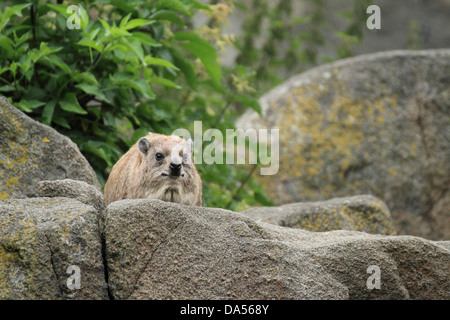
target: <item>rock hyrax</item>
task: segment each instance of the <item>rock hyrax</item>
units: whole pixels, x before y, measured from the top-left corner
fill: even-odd
[[[106,206],[112,202],[123,199],[135,199],[140,198],[155,199],[195,206],[202,206],[202,182],[192,160],[193,144],[191,138],[187,141],[177,136],[168,136],[160,134],[150,133],[143,137],[124,154],[114,166],[105,185],[104,194]]]

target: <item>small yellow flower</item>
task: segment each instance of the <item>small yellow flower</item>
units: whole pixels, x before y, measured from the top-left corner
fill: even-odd
[[[204,11],[204,13],[213,19],[217,22],[221,24],[227,24],[228,22],[228,17],[232,10],[233,9],[231,5],[224,3],[219,3],[217,4],[211,5],[209,6],[211,10],[212,11]]]
[[[256,90],[250,86],[247,80],[240,79],[240,78],[235,75],[231,75],[233,85],[239,93],[248,92],[253,92]]]

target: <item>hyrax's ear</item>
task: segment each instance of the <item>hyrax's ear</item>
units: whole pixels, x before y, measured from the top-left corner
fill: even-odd
[[[138,144],[139,150],[140,150],[142,154],[147,155],[148,151],[149,147],[150,149],[150,144],[147,138],[144,137],[139,139]]]
[[[193,147],[193,142],[191,138],[189,138],[187,142],[188,146],[188,151],[192,154],[194,146]]]

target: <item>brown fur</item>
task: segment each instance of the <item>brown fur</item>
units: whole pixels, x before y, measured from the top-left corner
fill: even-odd
[[[176,202],[193,206],[202,206],[202,183],[199,175],[191,158],[191,145],[183,139],[177,136],[169,136],[158,134],[150,133],[142,138],[125,153],[114,166],[105,185],[104,192],[104,196],[106,205],[112,202],[123,199],[136,199],[140,198],[155,199],[159,199],[165,201]],[[169,166],[171,162],[176,162],[181,163],[181,173],[179,177],[175,177],[171,176]],[[160,153],[165,156],[161,162],[156,159],[156,153]],[[148,142],[148,149],[145,153],[146,147],[146,142]],[[183,154],[185,161],[181,161]],[[144,140],[142,144],[140,140]]]

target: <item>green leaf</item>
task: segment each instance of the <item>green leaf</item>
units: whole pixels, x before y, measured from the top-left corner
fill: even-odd
[[[6,52],[7,50],[8,55],[12,55],[11,56],[14,54],[14,42],[8,37],[0,34],[0,48],[3,48]]]
[[[97,36],[101,30],[101,28],[96,26],[95,28],[92,28],[88,34],[88,38],[86,39],[93,40],[97,37]]]
[[[151,106],[153,117],[156,121],[159,121],[171,118],[172,115],[161,107],[157,107],[153,105],[151,105]]]
[[[0,75],[9,70],[9,67],[2,67],[4,68],[0,68]]]
[[[0,15],[0,33],[8,23],[10,18],[14,15],[21,17],[22,17],[22,10],[30,6],[32,4],[30,3],[26,4],[21,4],[13,6],[6,6],[2,15]]]
[[[182,2],[189,7],[199,9],[208,10],[206,11],[211,11],[210,7],[209,6],[199,2],[200,1],[194,0],[181,0],[181,2]]]
[[[178,0],[160,0],[156,3],[155,7],[157,10],[166,9],[172,10],[174,11],[178,11],[188,16],[192,15],[182,2]]]
[[[176,32],[175,35],[175,39],[180,40],[180,44],[183,46],[200,59],[204,65],[207,71],[215,83],[216,85],[220,85],[221,77],[221,68],[217,58],[217,52],[215,48],[208,42],[197,35],[192,33],[182,32]]]
[[[54,116],[52,120],[55,123],[62,127],[67,129],[71,129],[71,127],[65,118],[64,118],[60,116]]]
[[[28,71],[32,66],[32,64],[31,60],[28,55],[23,55],[20,59],[19,63],[17,65],[22,69],[24,73]]]
[[[146,136],[148,134],[148,130],[146,130],[142,128],[139,128],[135,130],[133,134],[131,144],[133,144],[137,142],[140,138]]]
[[[102,159],[106,162],[108,166],[113,166],[114,164],[112,161],[112,154],[111,149],[109,145],[103,142],[99,141],[94,141],[90,140],[86,142],[85,142],[80,145],[80,149],[83,151],[89,152],[96,155],[97,156]]]
[[[151,26],[153,32],[152,33],[153,37],[156,41],[160,41],[163,40],[163,37],[165,30],[166,27],[161,23],[156,23]]]
[[[152,57],[150,56],[146,56],[144,60],[147,65],[158,65],[168,67],[176,70],[180,70],[170,62],[166,60],[159,58]]]
[[[121,38],[120,41],[121,45],[122,44],[132,51],[138,58],[142,63],[142,64],[146,65],[145,61],[144,60],[144,53],[140,42],[135,39],[131,38],[129,42],[126,38]]]
[[[21,33],[32,29],[32,27],[28,25],[16,25],[14,26],[8,26],[8,29],[4,30],[4,35],[5,35],[9,36],[15,32],[19,32]]]
[[[42,54],[38,51],[40,50],[34,49],[30,50],[27,54],[29,56],[33,63],[36,63],[42,56]]]
[[[69,17],[71,14],[67,12],[68,5],[56,4],[46,4],[47,7],[65,16],[65,17]]]
[[[119,29],[120,28],[126,27],[124,26],[126,25],[128,21],[131,16],[131,11],[129,14],[124,17],[121,21],[119,25]]]
[[[145,80],[141,79],[128,79],[122,82],[122,83],[142,93],[146,98],[152,99],[156,98],[150,86]]]
[[[147,25],[152,23],[155,22],[150,20],[144,19],[134,19],[130,21],[124,26],[125,31],[126,30],[127,30],[135,28],[141,26]]]
[[[0,86],[0,92],[5,92],[14,91],[17,89],[12,85],[8,85],[10,84],[6,85]]]
[[[93,74],[88,72],[81,72],[83,73],[79,73],[74,76],[74,80],[77,82],[84,82],[91,85],[95,85],[99,86],[99,84],[97,80]]]
[[[73,71],[71,69],[59,56],[55,55],[50,55],[52,56],[43,57],[43,60],[41,61],[44,61],[51,65],[55,65],[65,72],[66,74],[71,75],[73,74]]]
[[[48,43],[44,42],[42,42],[41,41],[39,50],[35,49],[32,49],[32,50],[28,52],[28,55],[35,64],[39,59],[43,57],[60,51],[63,47],[58,47],[54,48],[52,47],[48,47]]]
[[[96,96],[109,103],[111,103],[109,100],[99,88],[98,86],[92,85],[85,83],[81,83],[75,86],[75,87],[80,89],[86,93],[92,95]]]
[[[338,31],[334,33],[343,40],[353,44],[358,43],[359,39],[357,36],[349,35],[351,34],[347,34],[344,32]]]
[[[86,10],[81,6],[80,7],[80,25],[82,30],[84,30],[87,26],[89,22],[89,16]]]
[[[66,93],[63,99],[59,101],[60,108],[66,111],[71,113],[82,114],[87,114],[87,111],[82,108],[79,104],[75,94],[70,92]]]
[[[114,127],[116,123],[114,116],[111,112],[107,111],[109,112],[104,113],[103,116],[102,115],[104,125],[107,126]]]
[[[155,95],[151,89],[150,85],[146,81],[142,79],[135,79],[134,75],[130,73],[122,72],[118,72],[109,76],[112,83],[119,86],[124,89],[128,88],[132,88],[143,94],[146,97],[150,99],[154,99]]]
[[[10,68],[9,68],[11,72],[13,75],[13,77],[15,77],[17,68],[17,65],[15,61],[14,61],[10,64]]]
[[[135,39],[142,43],[143,44],[149,45],[155,47],[161,47],[162,45],[147,34],[142,32],[135,31],[129,39]]]
[[[27,4],[21,4],[13,6],[7,6],[5,9],[4,16],[3,14],[3,19],[8,19],[12,16],[15,15],[21,17],[22,17],[22,10],[32,5],[29,3]]]
[[[110,80],[115,84],[120,84],[125,81],[133,77],[133,74],[128,72],[123,72],[119,71],[109,76]]]
[[[185,24],[178,14],[173,11],[167,10],[160,10],[151,15],[150,18],[156,20],[162,20],[169,21],[178,26],[183,27]]]
[[[184,75],[186,81],[191,88],[196,89],[197,87],[197,79],[194,68],[192,66],[188,61],[183,59],[176,52],[172,51],[172,55],[174,60],[174,64],[179,68]]]
[[[56,99],[52,99],[49,103],[47,103],[43,109],[41,116],[41,122],[47,125],[50,125],[52,121],[54,111],[57,101]]]
[[[46,103],[41,101],[35,100],[30,100],[22,99],[22,100],[15,104],[18,108],[26,112],[32,112],[34,108],[35,109],[45,104]]]
[[[127,31],[123,29],[121,29],[114,24],[113,25],[110,30],[110,37],[108,37],[105,39],[102,40],[104,41],[108,40],[111,38],[115,38],[119,36],[128,36],[133,35]]]
[[[110,4],[116,7],[121,9],[124,12],[134,12],[137,8],[134,4],[134,2],[127,1],[125,0],[110,0]]]
[[[109,34],[111,29],[111,28],[108,23],[104,20],[100,18],[99,19],[99,20],[103,27],[106,32],[106,34]]]
[[[21,37],[17,37],[16,32],[13,32],[14,39],[15,45],[16,47],[20,46],[23,43],[27,41],[29,36],[29,32],[25,32]]]
[[[153,77],[152,80],[153,83],[159,84],[165,86],[174,88],[179,89],[182,87],[172,81],[165,78],[159,77]]]
[[[103,52],[103,46],[102,44],[97,42],[97,41],[87,39],[83,39],[77,42],[77,44],[81,46],[84,46],[92,48],[100,52]]]

